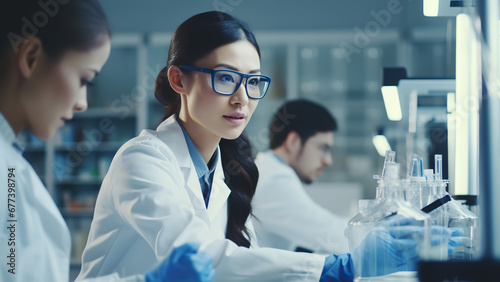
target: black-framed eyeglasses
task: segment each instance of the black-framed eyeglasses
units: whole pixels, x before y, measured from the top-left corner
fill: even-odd
[[[238,90],[244,78],[246,79],[244,84],[246,91],[248,97],[252,99],[262,99],[266,94],[269,88],[271,82],[271,78],[264,75],[244,74],[233,70],[221,69],[209,69],[205,68],[180,65],[179,68],[187,70],[201,72],[211,74],[211,84],[214,91],[219,94],[224,95],[232,95]]]

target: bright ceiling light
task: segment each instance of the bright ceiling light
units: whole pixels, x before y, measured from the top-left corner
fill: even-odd
[[[423,3],[423,12],[425,16],[430,17],[436,17],[438,16],[439,6],[439,0],[424,0]]]
[[[381,91],[382,89],[382,94],[385,107],[387,115],[389,120],[394,121],[398,121],[402,119],[402,114],[400,102],[398,92],[397,86],[382,86]]]
[[[392,151],[390,144],[388,142],[387,138],[383,135],[374,135],[372,139],[374,145],[377,151],[380,156],[385,156],[386,151]]]

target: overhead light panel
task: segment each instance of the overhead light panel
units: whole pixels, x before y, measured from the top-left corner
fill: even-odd
[[[436,17],[438,16],[439,6],[439,0],[424,0],[423,3],[424,8],[423,10],[424,16],[431,17]]]
[[[382,127],[378,127],[376,134],[373,136],[372,140],[375,147],[377,151],[380,156],[385,156],[387,150],[388,151],[392,151],[391,147],[385,135],[384,136],[384,131]]]
[[[385,152],[388,150],[391,151],[391,147],[387,139],[384,135],[374,135],[372,139],[374,145],[377,151],[380,156],[385,156]]]
[[[398,92],[397,86],[382,86],[382,94],[385,107],[387,115],[389,120],[394,121],[398,121],[402,119],[402,114],[400,102]]]
[[[402,119],[402,114],[400,101],[397,87],[399,82],[399,80],[407,78],[406,69],[402,67],[385,67],[383,70],[383,81],[381,90],[386,111],[389,120],[394,121],[398,121]]]
[[[425,16],[430,17],[454,17],[462,13],[470,12],[475,8],[477,4],[477,0],[423,0],[423,12]]]

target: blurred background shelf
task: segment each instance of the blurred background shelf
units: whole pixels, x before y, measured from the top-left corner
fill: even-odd
[[[64,218],[91,218],[93,217],[94,209],[92,208],[78,208],[74,209],[70,208],[61,208],[60,211]]]
[[[78,188],[78,186],[87,185],[98,185],[100,186],[102,182],[102,179],[84,179],[76,177],[70,177],[72,178],[68,178],[56,181],[57,185],[65,185],[74,186],[74,188]]]
[[[113,108],[103,107],[99,108],[90,108],[84,112],[75,113],[74,118],[116,118],[133,117],[137,114],[134,112],[124,112],[117,107]]]
[[[114,142],[102,142],[92,148],[93,151],[100,152],[116,152],[124,143],[125,142],[116,141]],[[77,151],[79,150],[79,146],[82,144],[78,142],[74,142],[72,143],[67,143],[60,145],[55,146],[55,150],[58,152]]]

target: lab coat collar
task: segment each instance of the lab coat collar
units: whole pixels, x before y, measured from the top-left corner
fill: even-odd
[[[158,138],[168,145],[168,146],[174,154],[180,167],[183,168],[189,168],[194,165],[192,163],[187,145],[181,128],[177,122],[175,116],[171,116],[171,117],[162,122],[157,128],[157,132]]]
[[[157,129],[158,138],[164,142],[171,150],[175,156],[183,174],[185,180],[189,188],[199,201],[199,204],[205,206],[203,195],[200,189],[200,186],[195,167],[191,159],[185,138],[181,128],[176,119],[176,116],[171,116],[159,125]],[[207,211],[210,221],[214,221],[213,220],[224,206],[231,191],[225,183],[223,170],[220,158],[221,155],[219,147],[217,147],[217,165],[215,170],[211,193]]]
[[[0,111],[0,137],[3,137],[7,143],[7,144],[11,144],[16,150],[22,154],[24,150],[24,146],[19,143],[14,131],[6,119]]]
[[[224,181],[224,175],[222,166],[222,162],[220,159],[221,154],[218,146],[217,158],[218,158],[213,180],[209,203],[208,206],[208,213],[211,220],[217,215],[220,209],[224,207],[227,200],[231,192],[231,191]]]

